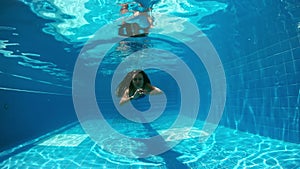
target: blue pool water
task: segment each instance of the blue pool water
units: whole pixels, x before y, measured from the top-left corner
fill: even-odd
[[[127,38],[118,36],[118,29],[125,15],[120,14],[120,3],[129,2],[125,0],[110,1],[104,0],[93,1],[53,0],[2,0],[0,4],[0,98],[0,168],[164,168],[168,169],[201,168],[300,168],[300,79],[300,2],[292,0],[276,1],[271,0],[239,2],[221,0],[215,1],[188,0],[184,1],[168,0],[161,0],[154,5],[151,14],[153,25],[147,37],[135,37]],[[163,95],[145,97],[122,107],[117,104],[119,100],[114,93],[118,83],[132,69],[144,69],[151,79],[152,84],[163,90]]]

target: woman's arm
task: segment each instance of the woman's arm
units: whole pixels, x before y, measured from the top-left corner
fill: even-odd
[[[133,100],[133,96],[130,97],[129,94],[129,89],[126,89],[121,99],[120,100],[119,104],[122,105],[127,102],[131,100],[132,98]]]

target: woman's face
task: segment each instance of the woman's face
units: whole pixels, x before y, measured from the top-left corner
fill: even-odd
[[[134,74],[132,82],[134,86],[136,89],[141,88],[143,87],[144,83],[144,79],[142,74],[140,73],[139,73],[135,75]]]

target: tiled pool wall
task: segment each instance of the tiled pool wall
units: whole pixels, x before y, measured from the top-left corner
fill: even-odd
[[[223,123],[229,126],[243,131],[247,131],[274,138],[293,142],[300,143],[300,130],[299,95],[300,79],[296,77],[300,77],[300,50],[298,37],[279,42],[266,48],[253,53],[233,60],[225,64],[227,77],[228,93],[226,108],[223,118]],[[298,42],[298,46],[291,47]]]
[[[77,120],[71,96],[71,89],[65,86],[70,86],[67,81],[60,81],[52,74],[37,68],[38,67],[49,67],[41,65],[45,60],[41,59],[41,63],[36,63],[32,62],[34,69],[19,64],[18,61],[22,62],[21,57],[4,57],[0,54],[1,59],[0,68],[1,71],[0,76],[0,86],[8,89],[0,90],[0,130],[1,136],[0,147],[0,151],[13,147],[57,129],[69,123]],[[61,65],[73,65],[74,52],[68,52],[64,50],[73,46],[63,43],[53,43],[53,36],[45,34],[42,30],[47,22],[33,13],[30,8],[20,1],[5,0],[1,2],[1,13],[0,18],[2,27],[13,27],[10,29],[5,29],[0,32],[2,40],[7,40],[7,44],[17,44],[15,45],[8,45],[3,51],[18,56],[23,52],[28,53],[36,53],[43,57],[48,58],[56,64]],[[53,60],[55,56],[62,57],[62,59]],[[63,58],[68,58],[68,63],[63,63],[67,60]],[[18,10],[18,14],[13,12]]]
[[[236,129],[291,142],[300,143],[300,115],[299,111],[300,99],[300,47],[299,43],[300,39],[300,6],[299,2],[294,1],[290,3],[288,2],[274,1],[254,2],[231,2],[226,13],[215,16],[210,20],[215,19],[220,20],[220,30],[207,32],[211,36],[214,44],[219,52],[225,70],[227,83],[227,101],[221,124]],[[226,23],[221,22],[226,19]]]
[[[1,103],[0,130],[1,135],[0,152],[4,150],[13,146],[16,146],[27,141],[38,137],[77,120],[76,115],[73,107],[72,98],[68,96],[62,96],[42,94],[21,92],[0,90],[0,96],[1,94],[0,103]]]

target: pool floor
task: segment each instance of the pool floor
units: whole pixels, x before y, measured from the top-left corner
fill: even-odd
[[[230,168],[254,168],[295,169],[300,168],[300,145],[281,141],[230,129],[220,126],[215,131],[205,142],[199,142],[199,135],[202,131],[200,127],[204,123],[201,121],[197,121],[191,130],[187,131],[184,127],[175,129],[167,134],[174,132],[174,136],[179,135],[183,140],[169,151],[162,154],[145,158],[130,158],[114,155],[108,151],[101,149],[101,145],[95,143],[84,131],[78,122],[70,124],[58,130],[14,148],[0,153],[0,168],[8,169],[15,168],[48,168],[46,169],[68,168],[72,169],[77,168],[83,169],[90,168],[132,169],[177,169],[190,168],[195,169]],[[136,126],[128,124],[121,120],[114,119],[112,124],[121,128],[125,126],[130,126],[133,132]],[[113,136],[109,136],[112,138],[106,138],[108,144],[113,142]],[[171,121],[172,117],[167,116],[162,120]],[[175,137],[169,137],[169,141],[179,139]],[[135,129],[142,133],[140,128]],[[126,145],[119,145],[121,147]]]

